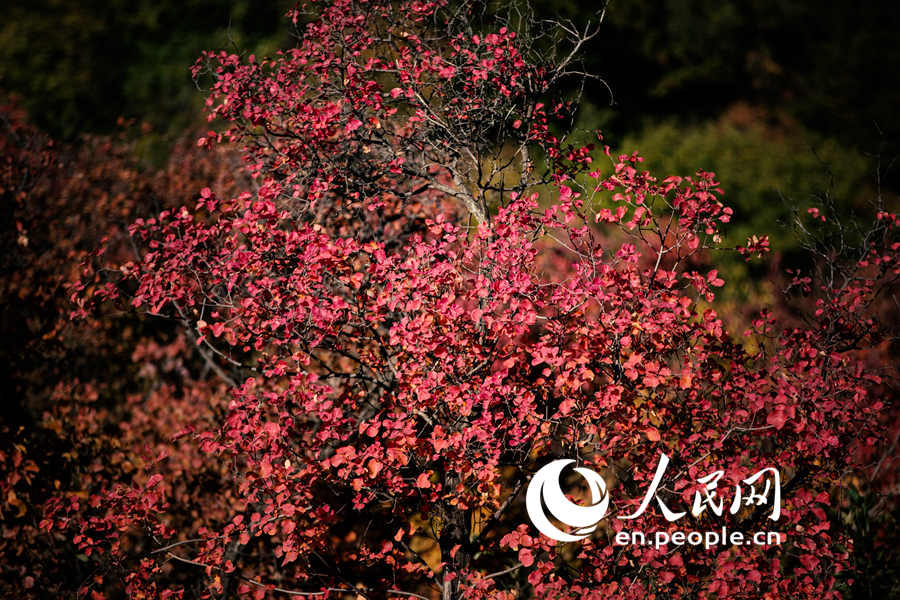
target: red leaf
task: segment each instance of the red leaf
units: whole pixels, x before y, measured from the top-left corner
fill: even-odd
[[[521,562],[523,566],[528,567],[532,566],[534,562],[534,558],[533,554],[531,550],[527,548],[521,548],[518,553],[518,558],[519,562]]]

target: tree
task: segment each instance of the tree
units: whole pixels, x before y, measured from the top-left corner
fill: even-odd
[[[711,305],[722,279],[705,265],[730,217],[712,173],[659,178],[641,170],[638,155],[614,156],[571,145],[557,132],[575,106],[553,97],[560,80],[584,76],[576,61],[597,29],[579,31],[558,23],[561,39],[546,36],[547,26],[478,12],[474,4],[338,0],[291,13],[300,42],[271,60],[210,52],[194,69],[213,76],[208,115],[229,127],[201,138],[199,145],[240,144],[253,185],[232,197],[205,187],[194,204],[136,220],[129,231],[140,256],[131,261],[101,254],[72,293],[82,318],[99,306],[125,306],[184,326],[172,350],[144,345],[142,354],[192,354],[200,360],[177,368],[181,382],[133,405],[126,430],[145,458],[128,471],[95,469],[86,498],[60,493],[49,503],[42,529],[72,542],[99,570],[81,590],[101,594],[118,580],[132,597],[213,597],[294,595],[443,598],[584,597],[836,597],[851,549],[824,512],[847,472],[860,469],[883,440],[883,414],[894,392],[895,374],[884,354],[894,321],[881,299],[896,292],[898,218],[880,208],[859,256],[837,277],[795,279],[813,309],[805,326],[784,327],[777,313],[762,314],[743,335],[728,331]],[[615,546],[620,516],[636,511],[662,453],[672,460],[660,483],[660,503],[685,506],[704,487],[695,480],[719,469],[732,487],[766,465],[782,473],[784,545],[727,547]],[[555,458],[571,458],[605,475],[615,513],[582,542],[558,544],[528,527],[521,492],[536,469]],[[763,529],[767,514],[753,505],[739,510],[702,513],[696,528]],[[653,505],[632,522],[634,530],[669,531],[674,527]],[[763,255],[768,240],[751,238],[740,254]]]

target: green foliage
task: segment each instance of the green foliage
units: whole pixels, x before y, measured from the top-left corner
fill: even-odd
[[[805,127],[869,152],[896,152],[900,131],[900,114],[895,109],[900,93],[900,82],[895,75],[900,68],[900,46],[896,42],[896,33],[900,28],[900,13],[894,3],[881,0],[823,3],[804,0],[613,0],[607,7],[604,31],[586,56],[588,71],[603,77],[614,92],[618,132],[633,129],[645,118],[674,116],[690,120],[720,112],[739,99],[798,117]],[[563,0],[545,0],[537,4],[544,13],[583,22],[594,15],[601,5]],[[606,86],[598,84],[588,90],[594,103],[609,103]]]
[[[183,2],[156,2],[151,0],[67,2],[56,0],[39,0],[14,4],[0,23],[0,88],[20,95],[34,122],[56,137],[71,138],[83,132],[111,131],[120,115],[145,120],[164,135],[198,122],[200,97],[192,83],[189,68],[202,50],[221,47],[243,52],[272,53],[283,41],[283,15],[289,3],[281,1],[258,6],[250,1],[187,0]]]
[[[792,208],[817,205],[824,194],[831,194],[849,208],[858,200],[872,178],[868,159],[860,154],[842,147],[832,139],[822,139],[808,132],[799,131],[793,134],[753,121],[740,124],[727,117],[692,126],[681,125],[672,120],[646,127],[637,134],[626,137],[621,144],[622,149],[636,149],[643,155],[650,170],[669,173],[686,173],[699,166],[718,175],[728,203],[736,212],[728,233],[729,241],[742,244],[748,236],[768,234],[774,251],[792,250],[796,241],[787,224]]]

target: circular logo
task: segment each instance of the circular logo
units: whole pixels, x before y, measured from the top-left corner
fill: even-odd
[[[563,469],[575,460],[569,459],[559,459],[549,463],[536,472],[528,486],[526,497],[526,510],[532,522],[541,533],[552,539],[563,542],[579,541],[595,530],[597,523],[605,517],[609,501],[605,481],[599,474],[587,468],[577,467],[573,469],[585,478],[590,491],[592,505],[582,506],[574,503],[567,498],[560,487],[560,476]],[[551,516],[568,527],[576,529],[573,533],[564,532],[555,526],[544,512],[544,506]]]

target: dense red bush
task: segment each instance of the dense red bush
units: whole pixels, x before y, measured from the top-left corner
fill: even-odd
[[[553,131],[574,107],[548,99],[561,79],[578,73],[573,60],[592,32],[576,35],[556,57],[533,32],[473,30],[474,16],[437,2],[337,1],[292,14],[301,38],[297,47],[268,60],[210,53],[194,71],[213,75],[209,118],[226,121],[228,129],[199,140],[225,162],[224,140],[241,147],[250,180],[209,185],[183,206],[171,201],[193,189],[184,171],[170,173],[149,187],[168,194],[157,214],[123,195],[129,235],[101,217],[108,241],[70,290],[84,332],[122,333],[131,355],[118,402],[92,403],[104,378],[60,386],[43,423],[81,455],[68,483],[48,492],[40,529],[13,523],[4,535],[48,536],[59,546],[44,550],[45,570],[21,568],[27,590],[50,589],[51,566],[82,561],[79,595],[138,598],[267,596],[468,598],[835,597],[854,548],[828,514],[848,473],[862,473],[880,443],[896,380],[886,344],[894,334],[895,309],[881,299],[894,293],[899,270],[896,215],[879,212],[854,261],[828,254],[830,272],[796,275],[806,325],[785,327],[778,310],[761,314],[746,332],[728,330],[715,311],[715,289],[725,284],[708,262],[721,233],[731,216],[712,173],[660,178],[641,170],[638,155],[615,156],[572,145]],[[782,511],[777,525],[757,506],[683,517],[695,529],[779,530],[788,536],[784,545],[713,548],[616,546],[612,538],[640,503],[662,453],[672,459],[660,484],[660,504],[687,511],[704,475],[723,470],[722,493],[766,466],[781,472]],[[606,476],[613,515],[581,543],[558,544],[532,530],[522,509],[523,487],[538,468],[553,458],[572,458]],[[31,485],[38,464],[18,447],[2,455],[8,476],[4,493]],[[648,531],[674,529],[655,502],[628,527]],[[96,186],[106,191],[135,184],[121,172]],[[766,252],[766,239],[752,239],[740,252],[749,256]],[[94,207],[67,203],[67,210],[89,215]]]
[[[204,404],[193,402],[208,385],[201,369],[185,394],[180,393],[192,363],[190,346],[171,324],[144,320],[118,310],[98,311],[88,319],[71,322],[70,284],[81,280],[82,264],[93,255],[101,239],[108,238],[109,258],[122,262],[134,256],[134,246],[128,242],[127,225],[138,216],[189,201],[203,185],[213,182],[223,190],[235,190],[238,183],[244,184],[236,156],[225,148],[214,153],[197,149],[192,136],[173,149],[170,163],[159,169],[146,167],[137,160],[130,127],[114,139],[89,138],[76,148],[58,146],[25,123],[24,114],[14,105],[3,105],[0,138],[4,159],[0,188],[3,200],[2,269],[0,304],[4,342],[1,352],[6,395],[0,431],[0,513],[3,519],[0,540],[0,595],[11,597],[66,597],[92,578],[94,566],[84,562],[70,540],[61,541],[39,530],[47,500],[58,495],[87,498],[94,492],[109,490],[112,482],[131,479],[148,444],[170,447],[172,437],[191,414],[212,414],[209,393],[203,394]],[[181,456],[190,461],[189,446]]]

